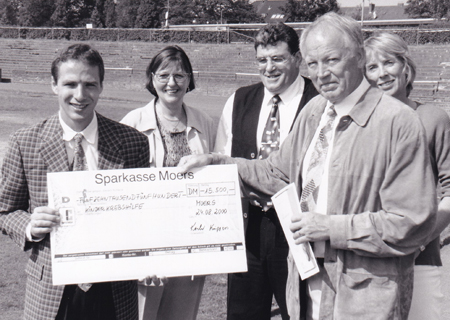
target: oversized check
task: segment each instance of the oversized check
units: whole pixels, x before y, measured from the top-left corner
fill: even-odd
[[[186,173],[180,173],[178,168],[155,168],[49,173],[47,177],[48,182],[49,206],[59,211],[62,223],[51,232],[51,243],[53,278],[54,285],[137,279],[153,274],[169,276],[177,276],[240,272],[247,271],[240,192],[236,164],[198,168]]]

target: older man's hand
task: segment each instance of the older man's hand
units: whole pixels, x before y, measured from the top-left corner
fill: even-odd
[[[186,172],[191,169],[204,166],[214,164],[212,165],[221,164],[227,164],[234,163],[232,158],[228,156],[216,153],[210,154],[201,154],[184,156],[180,161],[178,165],[180,172]]]
[[[295,239],[295,243],[299,244],[307,242],[325,241],[330,239],[330,217],[326,215],[310,212],[305,213],[297,214],[292,217],[291,222],[290,229],[293,233],[293,238]]]
[[[181,172],[186,172],[190,170],[191,169],[208,165],[212,164],[213,158],[214,157],[210,154],[199,154],[195,155],[191,155],[185,156],[181,158],[179,163],[178,166]]]

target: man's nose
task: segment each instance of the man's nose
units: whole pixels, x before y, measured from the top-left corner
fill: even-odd
[[[328,66],[324,64],[320,63],[318,65],[318,76],[322,78],[328,76],[330,74]]]
[[[75,96],[76,100],[81,101],[85,98],[86,94],[85,87],[82,85],[78,85],[75,91],[74,98]]]
[[[274,70],[275,69],[275,65],[273,61],[271,60],[273,59],[267,59],[266,67],[266,71],[270,71],[269,72]]]

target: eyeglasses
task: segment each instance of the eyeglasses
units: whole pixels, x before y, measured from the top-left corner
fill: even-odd
[[[290,56],[287,58],[286,58],[282,56],[275,56],[271,57],[257,57],[256,59],[259,66],[260,67],[265,67],[270,59],[271,63],[272,61],[272,64],[279,65],[285,64],[290,58],[292,56]]]
[[[152,73],[153,75],[159,82],[164,83],[168,83],[170,79],[170,77],[173,77],[176,83],[183,83],[189,78],[191,74],[189,73],[180,73],[176,74],[162,73],[163,74],[157,73],[158,74]]]

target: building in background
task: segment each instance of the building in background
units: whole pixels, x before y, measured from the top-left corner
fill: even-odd
[[[370,20],[374,19],[381,20],[408,19],[409,17],[404,11],[407,0],[364,0],[364,20]],[[286,17],[280,8],[285,6],[288,0],[249,0],[256,8],[257,13],[261,15],[268,22],[286,21]],[[363,2],[362,0],[337,0],[338,3],[341,9],[341,13],[359,20],[361,19],[361,6]]]

